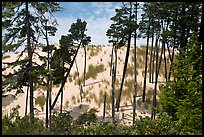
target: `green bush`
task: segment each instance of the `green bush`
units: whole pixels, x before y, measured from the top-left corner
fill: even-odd
[[[73,118],[71,117],[69,112],[64,112],[66,113],[56,113],[52,116],[51,120],[52,119],[50,134],[53,135],[68,135],[72,134],[74,127],[73,122]]]
[[[44,126],[44,121],[37,118],[34,118],[34,121],[31,125],[30,121],[29,116],[21,117],[19,115],[18,109],[21,107],[16,107],[18,108],[13,108],[11,112],[10,116],[4,116],[2,120],[2,134],[5,135],[42,135],[47,134],[49,133],[47,129]]]

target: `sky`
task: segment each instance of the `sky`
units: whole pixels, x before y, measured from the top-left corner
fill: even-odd
[[[50,43],[59,43],[59,39],[61,38],[61,35],[65,35],[68,34],[68,30],[70,29],[71,24],[75,22],[79,18],[87,22],[87,30],[86,34],[91,37],[91,43],[89,44],[98,45],[108,45],[108,37],[106,36],[106,32],[109,28],[112,22],[112,21],[109,19],[115,15],[115,9],[120,7],[121,5],[122,7],[122,2],[59,2],[60,6],[64,9],[63,10],[62,12],[53,13],[58,22],[59,26],[57,27],[58,29],[55,36],[54,37],[50,37]],[[147,43],[146,42],[145,40],[137,40],[138,45],[143,44]]]
[[[86,34],[91,37],[91,42],[88,44],[93,45],[110,45],[110,43],[108,43],[108,37],[106,36],[106,32],[109,28],[112,23],[114,23],[109,19],[115,15],[115,10],[116,8],[120,8],[121,5],[122,7],[122,2],[59,2],[60,6],[64,9],[62,10],[64,11],[52,13],[57,20],[58,24],[57,29],[58,29],[55,35],[56,36],[49,37],[49,43],[52,44],[59,44],[59,41],[62,35],[66,35],[70,32],[67,31],[70,29],[71,24],[76,22],[77,18],[87,22],[87,29]],[[141,39],[137,40],[137,46],[144,45],[146,44],[146,39]],[[47,42],[43,39],[41,38],[40,37],[39,42],[44,44]],[[138,13],[138,24],[140,20],[140,18],[141,10],[139,10]],[[25,48],[22,46],[16,51],[23,51],[21,50]],[[2,36],[4,35],[6,31],[2,30]],[[140,5],[142,4],[140,1]]]

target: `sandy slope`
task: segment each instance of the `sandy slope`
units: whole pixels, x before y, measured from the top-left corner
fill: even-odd
[[[95,94],[98,99],[99,97],[100,90],[109,94],[111,94],[111,81],[110,70],[108,62],[110,62],[111,47],[105,46],[107,47],[101,47],[102,50],[96,56],[90,57],[90,55],[87,55],[87,66],[86,71],[88,71],[88,67],[90,64],[95,65],[103,64],[106,69],[106,70],[101,73],[98,74],[96,79],[95,79],[89,78],[91,79],[86,80],[86,86],[82,88],[84,92],[87,92]],[[103,103],[99,106],[93,99],[90,101],[86,99],[88,98],[86,95],[82,102],[78,101],[80,100],[80,93],[79,86],[74,84],[75,79],[71,81],[73,82],[67,82],[64,89],[63,105],[63,109],[66,110],[70,110],[75,107],[80,105],[81,104],[88,105],[90,109],[94,107],[97,108],[99,112],[97,114],[98,116],[102,116],[103,112]],[[25,115],[25,108],[26,92],[27,87],[23,87],[25,92],[22,94],[18,95],[16,100],[13,100],[11,104],[5,107],[2,107],[3,112],[2,110],[3,115],[8,114],[9,114],[10,110],[17,105],[19,105],[20,106],[19,113],[22,117],[23,116]],[[124,64],[126,49],[125,47],[118,50],[118,57],[121,58],[122,62],[118,60],[117,69],[118,69],[117,74],[117,79],[121,82],[122,75]],[[76,59],[78,68],[79,69],[80,77],[83,75],[84,63],[84,52],[82,48],[81,48],[78,55]],[[121,102],[122,100],[121,106],[124,106],[124,102],[127,102],[128,106],[129,107],[124,107],[124,111],[123,112],[121,111],[116,113],[117,117],[121,118],[122,114],[123,113],[131,115],[132,111],[131,100],[126,100],[122,98]],[[35,106],[39,111],[38,115],[36,110],[36,115],[41,118],[45,117],[45,105],[44,107],[44,111],[42,111],[40,107],[36,104]],[[139,84],[143,84],[144,79],[143,78],[142,73],[142,69],[139,69],[139,73],[137,77],[138,83]],[[17,54],[13,54],[8,58],[2,61],[5,62],[9,62],[13,61],[17,58]],[[56,87],[52,89],[52,101],[53,101],[60,87]],[[46,95],[46,93],[47,92],[38,90],[34,92],[35,99],[38,95],[42,94]],[[150,88],[154,88],[154,84],[150,83],[148,79],[147,80],[147,87]],[[75,72],[76,72],[76,67],[74,63],[71,73],[72,77]],[[60,96],[58,100],[55,108],[59,108],[60,103],[60,99],[61,97]],[[111,109],[107,109],[107,113],[106,116],[111,116]],[[13,71],[11,70],[13,69],[8,69],[2,73],[6,74]],[[41,52],[43,51],[38,50],[37,52],[42,55],[46,55],[46,53]],[[103,80],[105,80],[110,81],[108,85],[104,84]],[[142,115],[140,111],[137,110],[137,116]],[[39,62],[41,62],[35,57],[33,58]],[[159,80],[164,80],[163,78],[159,77]],[[126,120],[126,122],[130,121],[131,120]],[[24,56],[28,56],[25,53]],[[15,92],[11,92],[12,95]],[[29,111],[29,105],[28,107],[28,113]],[[69,104],[67,105],[68,100]],[[130,59],[129,57],[129,61],[130,63]],[[74,98],[75,96],[75,100],[74,102]],[[145,115],[149,115],[151,114],[147,114]]]

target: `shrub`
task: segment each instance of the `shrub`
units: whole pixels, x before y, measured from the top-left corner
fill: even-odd
[[[43,95],[41,95],[37,97],[35,101],[35,104],[40,106],[42,111],[44,111],[44,107],[46,100],[45,96]]]

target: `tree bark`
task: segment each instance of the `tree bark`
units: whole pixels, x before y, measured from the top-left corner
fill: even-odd
[[[115,113],[114,100],[114,96],[115,84],[115,80],[114,76],[115,78],[114,71],[115,70],[113,65],[112,74],[112,122],[114,125],[115,121]]]
[[[149,83],[153,82],[152,79],[152,66],[153,62],[152,57],[153,51],[154,37],[154,31],[152,34],[152,40],[151,49],[150,58],[150,62],[149,69],[150,67],[149,74]]]
[[[136,57],[136,47],[137,33],[137,28],[135,29],[134,42],[134,89],[133,104],[133,126],[135,123],[136,109],[136,103],[137,89],[137,72]],[[136,20],[135,21],[137,25],[137,3],[136,1],[135,8],[136,8],[135,13],[136,17],[135,18]]]
[[[84,51],[85,55],[84,62],[84,76],[83,87],[85,87],[86,75],[86,46],[84,46]]]
[[[132,32],[129,32],[128,37],[128,42],[126,55],[124,67],[123,72],[122,80],[118,96],[116,101],[117,113],[119,111],[120,103],[121,96],[122,94],[122,90],[124,82],[126,71],[128,62],[129,54],[130,49],[131,39]],[[132,14],[132,5],[130,4],[131,5],[130,12],[129,21],[131,21],[131,18],[130,18]]]
[[[25,117],[27,115],[27,111],[28,103],[28,99],[29,89],[29,85],[27,88],[26,101],[25,113]]]
[[[34,99],[33,90],[33,80],[31,75],[32,67],[32,48],[30,42],[30,30],[29,15],[28,2],[26,2],[26,23],[27,39],[27,46],[28,50],[29,66],[29,74],[30,72],[29,77],[30,93],[30,121],[32,125],[34,122],[34,110],[33,97]]]
[[[111,58],[110,71],[110,77],[111,75],[112,71],[111,73],[112,69],[112,64],[113,56],[113,52],[114,46],[112,47]]]
[[[53,109],[61,92],[63,91],[63,88],[65,84],[70,72],[73,65],[76,57],[79,49],[81,45],[81,43],[77,48],[75,55],[73,58],[72,63],[71,61],[70,67],[67,68],[66,71],[67,72],[64,80],[62,83],[62,84],[56,96],[55,100],[54,100],[52,105],[51,108],[52,109]]]
[[[158,59],[155,61],[157,62],[155,63],[159,65],[155,65],[157,66],[156,67],[156,70],[155,83],[153,95],[153,107],[156,108],[156,102],[157,104],[156,100],[157,90],[158,77],[161,63],[162,59],[163,49],[164,49],[164,45],[162,43],[162,47],[160,57],[159,64],[158,64],[158,63]],[[155,119],[155,113],[152,109],[152,112],[151,119]],[[158,54],[157,53],[157,59],[158,58]],[[157,50],[158,52],[158,48],[157,46]]]
[[[147,37],[147,41],[146,54],[145,67],[144,81],[143,90],[142,101],[144,104],[145,100],[146,88],[146,82],[147,68],[148,54],[149,38],[149,34],[150,26],[150,17],[149,20],[148,24]]]

